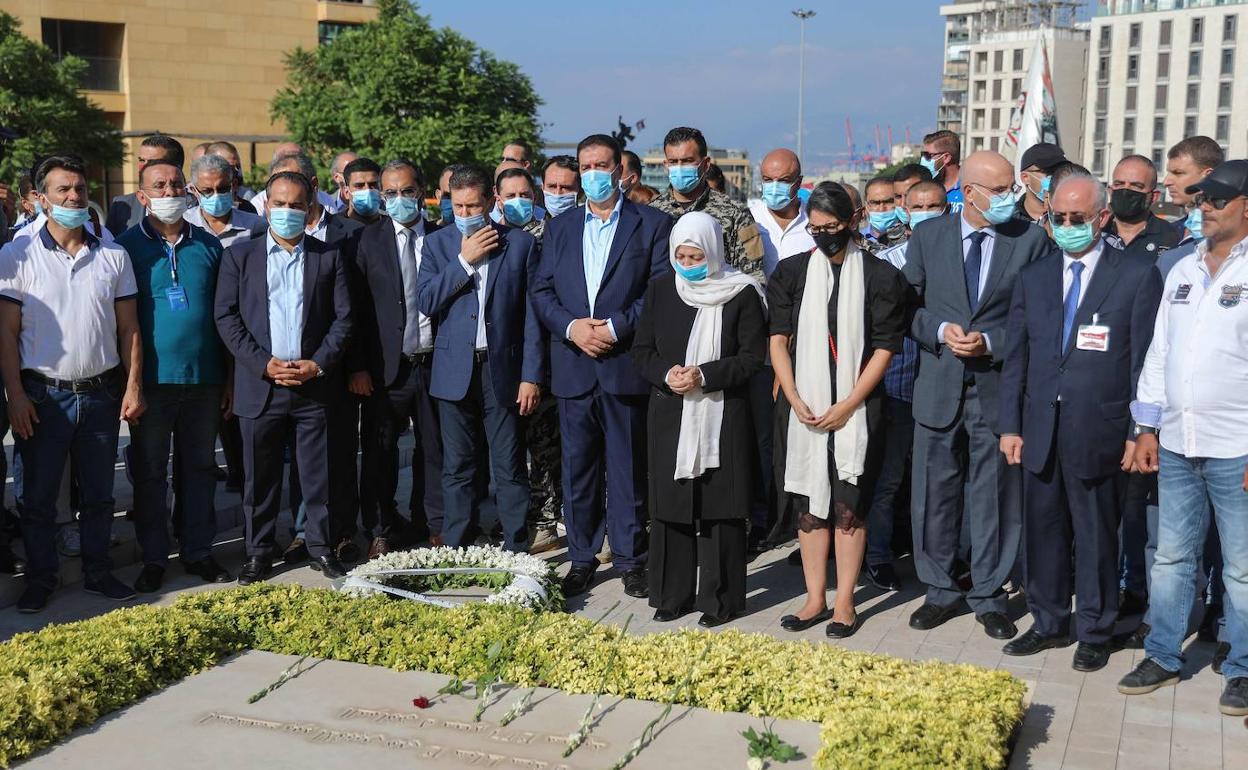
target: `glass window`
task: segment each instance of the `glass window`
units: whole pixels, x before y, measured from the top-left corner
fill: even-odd
[[[1129,31],[1129,47],[1133,49],[1138,48],[1140,44],[1141,29],[1141,25],[1139,22],[1130,24]]]
[[[1002,81],[998,79],[993,81],[992,94],[993,101],[999,101],[1002,97]]]
[[[1216,140],[1220,142],[1227,142],[1229,138],[1230,116],[1226,115],[1218,115],[1216,122]]]
[[[1233,14],[1223,17],[1223,42],[1233,42],[1236,36],[1237,28],[1237,16]]]
[[[1097,112],[1103,112],[1107,110],[1108,95],[1109,89],[1107,86],[1100,86],[1097,88],[1096,103],[1095,107]]]
[[[1015,78],[1012,82],[1012,87],[1011,100],[1017,100],[1021,94],[1022,78]]]
[[[1199,78],[1201,67],[1201,51],[1196,50],[1189,52],[1188,75],[1189,79]]]
[[[1099,40],[1099,47],[1102,49],[1107,49],[1110,47],[1111,41],[1112,28],[1107,25],[1100,27]]]
[[[1123,123],[1123,140],[1124,144],[1129,143],[1133,144],[1135,140],[1136,120],[1132,117],[1125,117]]]
[[[1133,54],[1128,56],[1127,63],[1127,76],[1128,80],[1137,80],[1139,75],[1139,55]]]
[[[1099,147],[1094,150],[1092,171],[1096,174],[1104,174],[1105,149]]]
[[[1106,134],[1106,119],[1103,117],[1096,117],[1094,125],[1094,141],[1099,142],[1103,142]]]
[[[1191,83],[1187,85],[1186,94],[1186,102],[1185,106],[1187,110],[1194,110],[1198,108],[1199,104],[1199,95],[1200,83]]]
[[[1165,131],[1165,116],[1159,115],[1154,117],[1153,124],[1153,138],[1154,142],[1158,142],[1164,137]]]
[[[1000,115],[1001,111],[998,107],[991,110],[991,128],[995,130],[1000,128]]]
[[[1196,116],[1187,116],[1184,121],[1184,130],[1183,134],[1186,138],[1197,134],[1197,120]]]
[[[1126,102],[1125,109],[1129,112],[1134,112],[1137,107],[1137,86],[1129,86],[1126,90]]]
[[[1203,41],[1203,19],[1199,17],[1191,19],[1191,31],[1190,44],[1201,44]]]
[[[1166,20],[1161,22],[1159,36],[1159,44],[1162,46],[1169,46],[1171,43],[1172,25],[1172,21]]]
[[[1219,83],[1218,96],[1218,109],[1229,109],[1231,106],[1231,100],[1232,82],[1223,82]]]
[[[976,55],[976,61],[975,70],[977,73],[982,74],[987,71],[988,53],[980,51]]]
[[[993,60],[994,72],[1000,72],[1004,67],[1003,63],[1004,59],[1004,50],[998,50],[994,52]]]
[[[1154,147],[1151,154],[1151,160],[1156,167],[1161,168],[1163,164],[1163,155],[1165,151],[1165,147]]]
[[[1103,55],[1098,59],[1097,80],[1103,82],[1108,81],[1109,77],[1110,61],[1110,57]]]
[[[1165,107],[1168,101],[1168,86],[1165,84],[1160,84],[1156,86],[1155,101],[1155,107],[1161,109]]]
[[[973,113],[973,128],[976,130],[981,130],[984,128],[985,110],[981,109],[976,109]]]
[[[80,86],[86,90],[121,91],[121,62],[125,25],[45,18],[40,21],[43,43],[50,49],[58,60],[71,54],[85,60],[87,64]]]
[[[987,81],[976,81],[975,86],[975,101],[981,102],[986,100],[987,90]]]
[[[1235,52],[1233,48],[1226,48],[1222,50],[1220,74],[1223,76],[1233,75],[1234,71],[1234,54]]]
[[[1157,60],[1157,78],[1167,78],[1169,74],[1170,64],[1170,52],[1159,52]]]

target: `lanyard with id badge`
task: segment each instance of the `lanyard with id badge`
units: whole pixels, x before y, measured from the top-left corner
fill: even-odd
[[[1108,350],[1110,338],[1110,326],[1098,324],[1099,314],[1095,312],[1092,317],[1092,323],[1080,325],[1077,332],[1076,343],[1076,349],[1089,351],[1104,352]]]
[[[171,311],[177,312],[187,310],[189,306],[185,288],[180,284],[178,279],[176,249],[166,241],[165,245],[170,265],[172,284],[166,291],[166,295]]]

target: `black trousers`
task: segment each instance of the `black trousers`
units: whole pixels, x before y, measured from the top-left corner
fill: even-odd
[[[362,498],[361,509],[364,526],[374,530],[374,535],[389,538],[407,536],[415,540],[422,540],[433,534],[441,534],[444,515],[442,484],[443,451],[437,404],[429,394],[431,361],[415,364],[402,360],[395,381],[391,387],[376,387],[364,408],[364,427],[360,441],[365,448],[361,489],[368,487],[375,498],[376,524],[370,522],[369,513]],[[399,439],[411,420],[415,438],[411,462],[412,472],[411,523],[399,515],[396,499],[399,475]]]
[[[1024,473],[1024,557],[1027,603],[1034,620],[1034,630],[1045,636],[1069,635],[1072,593],[1076,606],[1073,638],[1081,642],[1107,644],[1112,634],[1118,610],[1118,531],[1126,475],[1121,473],[1090,480],[1076,478],[1063,462],[1062,431],[1077,431],[1077,426],[1061,424],[1051,457],[1042,474]]]
[[[700,612],[719,617],[744,613],[746,601],[746,572],[747,522],[743,519],[700,520],[692,524],[679,524],[655,520],[651,522],[648,564],[650,591],[649,605],[657,609],[677,611],[693,608]]]
[[[275,536],[280,503],[284,445],[292,428],[301,491],[307,518],[304,537],[310,554],[315,557],[329,553],[332,546],[328,505],[330,454],[328,429],[331,418],[329,407],[300,395],[290,388],[275,387],[269,404],[262,414],[254,418],[240,417],[245,472],[244,477],[243,509],[245,518],[246,548],[247,556],[273,559],[277,551]]]

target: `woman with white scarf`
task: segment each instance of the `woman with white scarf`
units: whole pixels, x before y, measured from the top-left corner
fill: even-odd
[[[767,329],[760,284],[752,278],[725,265],[722,230],[716,220],[702,212],[690,212],[678,219],[669,236],[669,254],[673,272],[654,280],[647,289],[631,352],[639,371],[653,386],[648,412],[647,439],[650,513],[649,598],[656,621],[672,621],[696,609],[704,613],[698,623],[706,627],[718,626],[745,612],[747,524],[756,465],[748,383],[764,362]]]
[[[768,282],[767,298],[770,310],[770,354],[778,385],[774,458],[779,518],[771,539],[787,540],[796,528],[808,597],[798,613],[781,618],[782,628],[800,632],[828,619],[827,636],[840,639],[852,635],[859,625],[853,596],[866,548],[865,518],[882,459],[880,441],[884,373],[893,354],[900,352],[905,324],[906,284],[892,265],[861,250],[855,241],[855,207],[846,189],[836,182],[823,182],[814,189],[807,204],[808,228],[817,248],[782,260]],[[834,542],[838,583],[833,610],[827,609],[827,561]]]

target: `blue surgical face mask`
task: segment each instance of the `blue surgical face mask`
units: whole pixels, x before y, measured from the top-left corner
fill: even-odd
[[[898,219],[896,208],[883,212],[869,212],[869,223],[871,228],[878,232],[883,233],[892,227],[897,223]]]
[[[695,189],[701,180],[701,175],[697,166],[681,165],[670,167],[668,172],[670,185],[677,191],[681,193],[686,193]]]
[[[920,158],[920,165],[929,171],[934,180],[937,179],[940,172],[937,167],[933,158]]]
[[[547,192],[544,196],[545,207],[552,217],[556,216],[572,208],[576,205],[576,193],[555,194]]]
[[[43,214],[43,208],[41,203],[39,199],[35,199],[34,204],[34,218],[37,218]]]
[[[354,211],[361,216],[368,217],[374,216],[379,211],[381,199],[379,191],[374,189],[367,189],[363,190],[355,190],[351,192],[351,201]]]
[[[679,275],[686,281],[694,283],[704,280],[708,277],[709,269],[708,265],[705,261],[693,267],[686,267],[681,265],[678,261],[674,263],[674,268]]]
[[[274,233],[285,239],[293,239],[304,232],[307,215],[307,211],[289,208],[274,208],[269,211],[269,223]]]
[[[65,229],[75,229],[84,225],[90,220],[90,212],[88,208],[72,208],[63,206],[53,203],[50,217]]]
[[[930,220],[943,215],[944,211],[917,211],[909,213],[909,222],[912,229],[916,227],[923,222]]]
[[[909,224],[910,220],[908,212],[900,206],[895,206],[894,212],[899,222],[904,225]]]
[[[413,221],[420,216],[422,206],[420,202],[414,199],[399,195],[385,202],[387,215],[401,224],[406,224]]]
[[[1062,250],[1068,253],[1079,253],[1085,251],[1093,243],[1094,237],[1093,226],[1091,222],[1075,225],[1053,226],[1053,239]]]
[[[1052,180],[1051,176],[1046,176],[1041,183],[1040,192],[1038,197],[1040,201],[1044,201],[1048,198],[1050,193]]]
[[[449,196],[439,199],[439,206],[443,222],[449,222],[453,217],[453,205]]]
[[[202,195],[199,200],[201,209],[206,213],[214,217],[218,217],[222,216],[233,208],[233,196],[228,193],[223,194]]]
[[[766,206],[771,210],[775,211],[782,210],[790,204],[794,197],[792,184],[780,181],[765,182],[762,186],[762,198]]]
[[[508,223],[515,226],[522,226],[533,219],[533,202],[530,198],[518,197],[503,201],[503,215]]]
[[[987,210],[974,206],[992,226],[999,225],[1009,221],[1013,216],[1016,203],[1016,197],[1012,190],[989,196],[989,206]]]
[[[470,236],[487,226],[485,215],[483,213],[464,218],[457,215],[454,218],[457,229],[465,236]]]
[[[1195,240],[1203,240],[1203,213],[1200,207],[1194,207],[1188,214],[1185,223],[1186,228]]]
[[[581,173],[581,180],[582,188],[587,198],[594,203],[603,203],[619,190],[612,180],[612,173],[597,169],[592,169]]]

